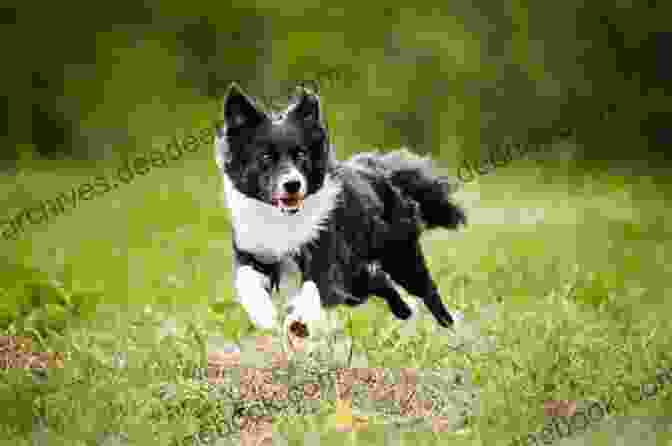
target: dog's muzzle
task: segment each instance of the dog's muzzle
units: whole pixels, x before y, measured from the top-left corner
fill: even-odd
[[[288,214],[295,214],[302,208],[305,196],[302,193],[299,192],[295,193],[285,193],[276,195],[272,199],[272,205],[279,208],[283,213]]]
[[[272,205],[279,208],[285,214],[295,214],[302,208],[306,192],[305,187],[304,180],[299,172],[295,170],[290,173],[281,177],[278,189],[272,194]]]

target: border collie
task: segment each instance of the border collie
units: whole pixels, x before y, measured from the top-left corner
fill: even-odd
[[[428,270],[418,239],[424,230],[441,227],[453,230],[466,223],[465,211],[451,200],[454,183],[433,173],[430,159],[417,156],[404,149],[386,153],[361,153],[344,162],[336,160],[323,119],[318,94],[299,87],[295,98],[282,113],[267,113],[233,82],[224,103],[224,119],[217,129],[215,141],[216,162],[223,179],[224,199],[231,213],[235,291],[239,300],[256,326],[262,329],[278,329],[277,314],[270,296],[284,274],[293,270],[302,274],[302,289],[290,302],[284,329],[291,320],[320,329],[324,309],[343,304],[355,306],[365,303],[371,294],[384,298],[395,317],[405,320],[413,313],[394,287],[395,283],[422,300],[442,327],[452,327],[453,319],[443,304],[437,287]]]

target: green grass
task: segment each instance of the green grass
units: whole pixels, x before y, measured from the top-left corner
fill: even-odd
[[[480,407],[463,434],[402,433],[403,444],[505,445],[515,437],[538,431],[544,422],[542,404],[548,399],[617,399],[624,413],[640,410],[626,401],[627,390],[653,379],[657,369],[669,369],[671,334],[666,296],[670,245],[664,218],[668,216],[662,188],[642,177],[629,183],[619,176],[570,173],[556,165],[521,160],[466,185],[460,193],[471,217],[471,226],[462,233],[432,232],[422,241],[432,270],[449,308],[464,311],[467,321],[481,321],[479,336],[493,340],[493,349],[446,350],[455,339],[426,317],[414,331],[402,335],[384,306],[373,301],[352,314],[354,347],[368,356],[369,366],[467,369],[480,390]],[[124,432],[138,444],[170,444],[169,440],[216,426],[217,414],[197,388],[181,393],[184,405],[165,407],[152,392],[152,384],[169,381],[184,383],[185,370],[203,362],[203,351],[210,337],[241,339],[253,333],[246,315],[232,300],[228,219],[218,202],[220,183],[207,148],[82,205],[47,224],[31,226],[16,243],[0,239],[0,290],[7,318],[20,310],[31,317],[12,326],[19,333],[63,333],[46,338],[44,349],[74,351],[64,371],[54,370],[48,385],[34,386],[17,371],[0,374],[0,410],[17,407],[17,416],[1,417],[0,444],[31,444],[21,436],[32,429],[32,413],[44,412],[53,433],[48,444],[89,445],[103,429]],[[62,167],[28,173],[18,183],[0,184],[0,195],[8,216],[35,200],[47,199],[98,174],[99,170]],[[349,434],[335,432],[329,424],[330,406],[323,413],[278,424],[292,444],[303,444],[305,432],[320,432],[321,444],[380,444],[387,426],[373,426],[369,431]],[[670,413],[669,387],[641,407]],[[130,369],[122,372],[106,365],[114,351],[128,351]],[[176,336],[161,337],[161,321],[175,320]],[[68,316],[77,312],[86,318]]]

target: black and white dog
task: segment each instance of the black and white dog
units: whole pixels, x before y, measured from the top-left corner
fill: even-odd
[[[225,101],[223,126],[217,129],[215,148],[217,164],[223,177],[225,201],[231,212],[233,231],[234,274],[235,288],[239,300],[256,326],[263,329],[279,328],[275,308],[269,296],[284,274],[293,269],[302,275],[302,289],[290,303],[288,320],[302,321],[309,327],[319,328],[323,309],[342,304],[353,306],[363,304],[371,294],[384,298],[393,314],[400,319],[408,319],[412,312],[394,287],[393,281],[423,301],[442,327],[452,327],[453,319],[442,302],[438,289],[428,270],[419,242],[421,231],[437,227],[456,229],[467,222],[464,211],[451,200],[452,184],[432,172],[430,159],[417,156],[404,149],[387,153],[361,153],[344,162],[336,161],[322,117],[319,96],[301,87],[295,99],[282,114],[269,114],[260,109],[236,84],[232,84]]]

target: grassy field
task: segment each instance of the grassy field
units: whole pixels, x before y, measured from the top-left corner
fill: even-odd
[[[518,160],[465,186],[457,195],[466,207],[472,225],[462,233],[432,232],[422,240],[431,268],[449,309],[463,311],[466,323],[456,336],[438,327],[427,313],[406,330],[375,300],[351,314],[353,343],[371,367],[413,367],[438,370],[467,370],[478,392],[478,409],[458,433],[407,432],[398,436],[399,444],[508,445],[513,439],[539,430],[546,421],[542,404],[550,399],[614,400],[619,413],[669,414],[671,385],[661,385],[655,397],[634,407],[630,396],[643,383],[654,383],[657,370],[670,370],[670,330],[666,272],[672,253],[665,221],[667,188],[649,178],[605,173],[570,172],[557,161]],[[188,403],[166,409],[152,392],[151,382],[182,381],[180,364],[201,362],[209,338],[236,340],[254,334],[245,313],[233,300],[230,277],[230,242],[227,216],[218,203],[220,186],[209,146],[93,200],[80,203],[76,209],[45,224],[29,226],[18,241],[0,240],[0,299],[5,314],[22,308],[31,316],[5,329],[3,333],[47,333],[46,327],[67,335],[47,338],[43,350],[74,352],[63,370],[54,370],[49,384],[36,385],[16,371],[0,374],[0,414],[0,445],[28,445],[34,414],[42,414],[50,427],[48,445],[99,444],[101,431],[125,432],[133,444],[170,444],[169,438],[186,438],[216,422]],[[49,170],[37,169],[0,180],[3,217],[12,215],[35,200],[48,199],[117,165],[92,170],[52,164]],[[333,430],[333,406],[325,402],[322,414],[280,422],[277,427],[290,444],[318,444],[374,444],[382,444],[387,425],[373,425],[363,432],[341,433]],[[82,317],[72,318],[55,302],[59,294],[67,294]],[[106,365],[117,350],[127,352],[129,367],[122,371]],[[474,341],[459,349],[449,349],[459,338],[488,341],[483,349]],[[657,431],[654,444],[670,444],[672,435]],[[589,444],[614,444],[612,439],[596,434]],[[194,392],[179,394],[186,402]]]

